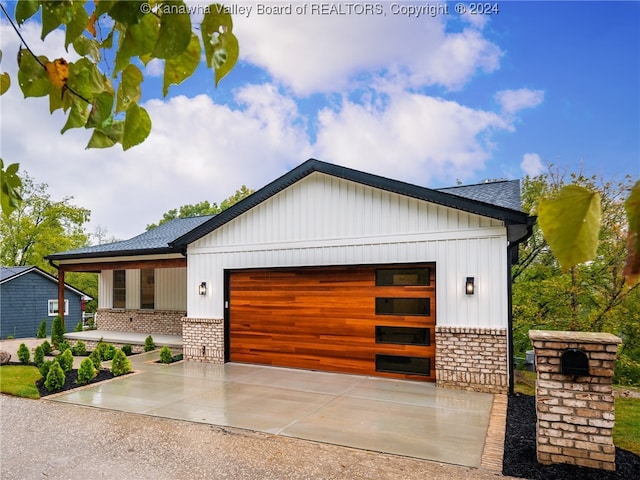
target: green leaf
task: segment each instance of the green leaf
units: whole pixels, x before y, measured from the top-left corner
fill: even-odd
[[[65,48],[68,49],[68,45],[81,36],[87,26],[89,19],[85,6],[86,1],[77,1],[73,3],[71,10],[71,17],[66,25]]]
[[[73,42],[73,48],[79,55],[84,56],[89,56],[94,62],[98,63],[101,59],[100,50],[100,45],[98,41],[94,39],[90,39],[80,34]]]
[[[108,11],[110,16],[116,21],[131,25],[139,23],[148,12],[146,9],[150,2],[143,0],[130,0],[128,1],[121,1],[111,2],[112,8]],[[98,14],[105,13],[108,6],[101,6],[102,1],[98,3]]]
[[[125,32],[120,34],[123,39],[122,40],[116,55],[115,69],[114,73],[121,71],[129,64],[131,56],[138,56],[151,53],[157,41],[160,27],[160,24],[155,15],[146,15],[139,24],[132,25],[128,25]]]
[[[69,77],[67,83],[68,86],[84,98],[90,100],[98,94],[104,92],[114,93],[110,80],[100,72],[96,64],[84,57],[79,60],[69,65]]]
[[[72,103],[67,121],[60,132],[63,133],[69,129],[82,127],[86,125],[89,116],[90,110],[88,104],[82,100],[77,97],[75,99]]]
[[[115,122],[109,129],[101,130],[95,129],[86,148],[108,148],[113,146],[118,143],[121,143],[123,126],[122,122]]]
[[[86,124],[86,128],[95,128],[103,130],[109,127],[113,122],[112,112],[114,97],[112,93],[108,92],[102,92],[96,96],[93,100],[90,113]]]
[[[141,89],[140,85],[143,80],[143,75],[139,68],[132,64],[129,64],[122,73],[121,81],[118,89],[116,103],[116,113],[122,112],[126,111],[130,103],[133,102],[137,103],[141,97]]]
[[[166,96],[170,85],[173,84],[178,85],[187,78],[191,76],[197,67],[200,61],[201,48],[199,38],[194,34],[192,34],[191,41],[187,49],[180,55],[173,59],[167,59],[165,62],[164,74],[163,95]]]
[[[623,274],[629,282],[636,282],[640,277],[640,180],[634,185],[628,198],[625,203],[625,207],[628,223],[627,250],[627,256]]]
[[[205,52],[205,56],[208,67],[214,69],[216,86],[222,78],[230,72],[236,63],[239,56],[239,45],[236,37],[232,32],[233,25],[231,15],[228,14],[225,8],[218,4],[212,5],[204,17],[201,25],[201,29]]]
[[[4,94],[9,88],[11,83],[11,81],[10,77],[8,73],[5,72],[0,74],[0,95]]]
[[[538,221],[541,229],[551,249],[565,272],[580,263],[593,259],[596,254],[600,224],[601,207],[599,194],[576,185],[569,185],[562,188],[555,198],[544,198],[540,201],[538,209]]]
[[[49,95],[51,83],[43,66],[25,49],[19,49],[18,62],[19,66],[18,75],[18,83],[25,97],[40,97]],[[49,60],[45,57],[40,55],[39,59],[43,64]]]
[[[62,24],[66,24],[71,18],[71,2],[67,1],[51,0],[42,0],[42,28],[41,39],[44,40],[49,33],[57,28]]]
[[[164,59],[174,58],[183,53],[190,44],[192,32],[191,21],[187,8],[182,0],[172,0],[163,2],[158,40],[153,50],[153,56]]]
[[[146,110],[135,103],[131,103],[127,109],[122,142],[124,151],[143,142],[148,136],[151,130],[151,120]]]
[[[7,217],[19,206],[22,201],[22,198],[19,191],[22,186],[22,182],[16,173],[20,165],[16,163],[9,165],[5,171],[3,161],[0,157],[0,183],[1,197],[0,202],[3,213]]]
[[[25,21],[32,16],[39,10],[40,6],[40,2],[37,0],[19,0],[16,5],[15,12],[15,18],[19,26]]]

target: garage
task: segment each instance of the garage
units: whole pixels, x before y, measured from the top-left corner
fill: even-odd
[[[330,371],[426,381],[435,381],[435,327],[436,323],[435,264],[323,267],[238,270],[228,272],[226,330],[228,361]]]

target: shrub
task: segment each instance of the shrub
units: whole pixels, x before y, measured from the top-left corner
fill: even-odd
[[[42,343],[41,347],[42,345],[43,352],[45,356],[50,356],[52,352],[52,347],[50,343],[46,340]]]
[[[71,349],[74,356],[86,356],[87,354],[86,344],[80,340],[78,340],[75,345]]]
[[[45,360],[38,368],[40,373],[42,377],[46,379],[47,376],[50,369],[50,368],[54,362],[54,360]]]
[[[126,374],[131,372],[131,365],[129,360],[126,356],[122,350],[117,350],[114,357],[112,361],[111,371],[114,376],[118,376]]]
[[[57,348],[62,341],[65,331],[62,321],[62,317],[58,314],[54,319],[52,324],[51,337],[51,343]]]
[[[61,353],[68,349],[71,349],[71,346],[68,340],[64,339],[58,344],[58,349]]]
[[[40,345],[35,348],[34,353],[34,364],[39,368],[44,362],[44,351],[42,346]]]
[[[39,326],[37,333],[37,338],[46,338],[47,336],[47,320],[43,319]]]
[[[57,361],[53,361],[52,365],[50,367],[46,377],[45,384],[46,389],[50,392],[55,392],[61,390],[64,385],[65,381],[65,374],[62,368]]]
[[[80,321],[75,325],[74,332],[82,332],[83,330],[83,328],[82,321]]]
[[[78,370],[78,376],[76,382],[81,385],[84,385],[90,382],[96,377],[97,371],[91,359],[90,358],[86,358],[82,360],[82,361]]]
[[[69,371],[73,368],[73,355],[70,349],[66,349],[64,352],[57,356],[57,360],[60,366],[65,373]]]
[[[92,362],[96,370],[100,370],[101,368],[101,359],[99,351],[97,349],[93,351],[90,353],[89,358]]]
[[[20,362],[25,364],[29,363],[30,359],[30,352],[27,346],[23,343],[21,343],[17,351],[17,355]]]
[[[105,344],[105,346],[102,352],[102,359],[106,361],[109,361],[113,359],[116,353],[117,349],[113,344]]]
[[[160,362],[163,363],[168,364],[172,363],[173,359],[172,354],[170,350],[167,346],[165,346],[161,348],[160,353]]]
[[[147,352],[155,350],[156,346],[151,335],[149,335],[145,340],[144,347],[144,351]]]
[[[621,354],[616,361],[614,371],[614,375],[612,380],[614,384],[633,386],[640,386],[640,362],[637,362],[627,356],[628,355]]]
[[[128,344],[121,346],[121,350],[125,353],[126,356],[131,356],[132,354],[132,346]]]

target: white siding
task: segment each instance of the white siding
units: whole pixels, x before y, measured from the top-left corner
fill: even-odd
[[[187,270],[185,266],[180,268],[161,268],[155,269],[155,310],[186,310],[187,298],[186,286]],[[126,309],[140,309],[140,270],[126,270]],[[113,302],[113,270],[104,270],[99,275],[99,308],[112,308]]]
[[[502,222],[368,187],[315,172],[188,247],[187,310],[190,317],[223,318],[224,269],[268,267],[436,262],[437,324],[444,325],[503,327],[507,325],[506,229]],[[476,295],[470,296],[464,294],[464,280],[468,275],[476,278]],[[197,286],[204,280],[209,287],[205,298],[197,295]]]

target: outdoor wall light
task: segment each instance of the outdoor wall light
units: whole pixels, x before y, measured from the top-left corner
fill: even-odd
[[[466,277],[465,288],[465,293],[468,295],[473,295],[475,290],[474,281],[474,277]]]
[[[202,295],[206,295],[207,290],[207,286],[206,282],[201,282],[201,283],[198,288],[199,295],[204,296]]]

